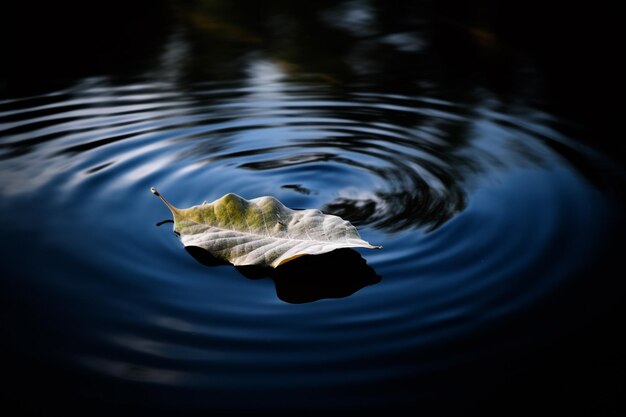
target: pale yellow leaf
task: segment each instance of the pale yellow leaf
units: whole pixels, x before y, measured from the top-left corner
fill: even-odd
[[[174,216],[174,231],[178,233],[184,246],[202,247],[216,257],[238,266],[255,265],[276,267],[300,256],[322,254],[341,248],[380,248],[361,239],[356,229],[353,225],[337,216],[324,214],[318,210],[293,210],[286,207],[276,199],[268,196],[247,200],[235,194],[228,194],[211,203],[205,203],[185,209],[180,209],[173,206],[154,188],[150,190],[165,203]]]

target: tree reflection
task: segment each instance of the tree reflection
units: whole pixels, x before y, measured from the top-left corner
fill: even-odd
[[[194,151],[213,162],[258,156],[254,161],[239,164],[242,169],[268,171],[314,163],[334,163],[360,169],[380,178],[384,184],[364,195],[340,195],[325,204],[322,211],[343,217],[358,225],[370,225],[390,231],[414,227],[436,228],[465,207],[468,180],[496,163],[518,163],[523,157],[521,151],[510,161],[504,161],[490,149],[476,146],[476,122],[481,119],[477,109],[498,105],[498,112],[519,112],[525,100],[532,100],[536,82],[523,71],[529,64],[507,50],[488,30],[443,18],[437,9],[409,2],[391,3],[382,1],[316,2],[270,2],[252,10],[230,2],[200,1],[178,6],[191,52],[182,63],[186,80],[223,79],[252,80],[262,61],[272,63],[282,76],[273,78],[275,101],[307,97],[328,103],[323,106],[294,108],[293,113],[311,118],[340,120],[346,124],[329,126],[311,125],[312,130],[322,129],[318,138],[239,151],[213,152],[216,136],[237,134],[234,130],[214,132],[207,139],[195,138]],[[195,97],[202,106],[210,106],[217,118],[233,120],[253,114],[254,110],[240,106],[234,111],[231,105],[237,97],[209,96]],[[520,139],[505,145],[521,149],[537,163],[542,163],[542,158]],[[249,93],[239,97],[240,102],[252,99],[256,90],[264,87],[262,79]],[[286,149],[293,149],[293,154],[278,156]],[[352,108],[332,103],[351,103]]]
[[[190,2],[160,2],[144,17],[141,36],[131,36],[142,13],[117,14],[110,8],[93,24],[67,16],[58,20],[68,28],[52,32],[53,47],[42,58],[53,63],[54,74],[82,77],[105,72],[111,84],[134,78],[162,82],[176,93],[176,104],[185,103],[180,119],[166,128],[187,130],[179,140],[190,142],[178,154],[179,159],[229,164],[239,169],[267,172],[310,165],[351,167],[371,180],[374,185],[351,194],[342,191],[324,201],[321,209],[356,223],[392,231],[415,227],[436,228],[466,207],[468,189],[478,174],[497,166],[544,164],[542,153],[534,148],[539,139],[572,161],[581,158],[560,140],[556,141],[543,128],[555,122],[538,116],[541,133],[533,127],[538,98],[542,98],[540,73],[532,60],[516,52],[492,27],[489,18],[479,18],[486,7],[481,1],[471,17],[447,12],[446,5],[375,0],[295,2],[285,0],[256,3],[212,0]],[[294,135],[284,134],[282,143],[261,140],[241,147],[241,132],[268,129],[277,124],[293,129]],[[25,73],[19,65],[4,68],[13,89],[23,72],[30,83],[33,69],[43,66],[27,60]],[[73,28],[89,28],[86,44],[97,43],[99,48],[88,48],[74,37]],[[302,182],[293,190],[303,195],[319,195],[312,185]],[[13,65],[28,53],[11,48],[8,59]],[[113,16],[125,32],[121,37],[108,19]],[[133,133],[106,139],[111,143],[132,137]],[[316,137],[299,137],[302,129],[314,132]],[[20,143],[18,152],[28,152],[30,144]],[[295,181],[289,180],[276,189],[287,189]],[[86,144],[66,151],[87,151]],[[484,134],[497,139],[481,143]],[[52,132],[45,139],[65,134]],[[37,19],[33,24],[53,25]],[[468,6],[456,10],[475,10]]]

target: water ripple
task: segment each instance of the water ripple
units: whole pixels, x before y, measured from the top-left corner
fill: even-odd
[[[559,149],[578,152],[572,141],[553,127],[553,117],[522,106],[503,114],[490,102],[472,106],[436,97],[357,92],[340,95],[314,84],[276,81],[260,87],[234,82],[198,84],[186,90],[165,83],[116,85],[89,83],[64,91],[0,103],[0,189],[3,213],[12,213],[1,225],[9,235],[21,236],[36,220],[43,236],[30,247],[47,266],[42,276],[37,265],[25,263],[18,275],[25,280],[21,285],[42,285],[52,300],[61,300],[82,313],[65,312],[82,331],[65,351],[66,360],[76,367],[123,380],[170,386],[214,389],[234,394],[279,388],[292,393],[307,386],[329,391],[351,381],[373,384],[454,367],[469,353],[456,351],[445,361],[436,360],[436,351],[447,343],[495,326],[547,299],[595,254],[613,210],[600,192],[594,189]],[[180,206],[189,206],[233,191],[249,199],[269,193],[293,208],[318,208],[354,222],[365,239],[385,246],[381,252],[337,256],[328,261],[326,272],[305,273],[316,265],[254,276],[226,265],[203,266],[185,252],[167,227],[154,227],[168,216],[147,192],[155,184]],[[344,262],[347,270],[334,271]]]

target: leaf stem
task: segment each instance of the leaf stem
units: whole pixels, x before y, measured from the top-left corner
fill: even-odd
[[[179,212],[179,209],[170,204],[158,191],[155,187],[151,187],[150,191],[155,195],[160,198],[163,202],[170,210],[174,214]]]

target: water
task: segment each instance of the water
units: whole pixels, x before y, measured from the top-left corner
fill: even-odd
[[[519,85],[493,85],[471,77],[441,76],[442,63],[423,63],[437,46],[427,27],[397,33],[374,25],[375,11],[357,2],[319,7],[320,20],[352,42],[313,55],[334,58],[341,68],[292,54],[307,46],[306,39],[249,31],[235,18],[185,8],[146,67],[123,75],[79,75],[20,94],[7,88],[0,105],[0,219],[2,264],[3,344],[14,394],[8,397],[25,409],[64,413],[143,411],[171,413],[316,412],[348,413],[403,409],[465,414],[480,411],[494,394],[496,407],[520,396],[538,375],[561,384],[570,374],[558,375],[563,369],[589,371],[588,365],[568,363],[582,351],[561,351],[572,339],[589,334],[588,320],[616,303],[623,291],[609,271],[618,263],[613,244],[623,231],[623,206],[615,190],[621,187],[622,172],[615,161],[575,136],[584,130],[548,109],[532,59],[519,70],[502,64]],[[365,240],[385,247],[378,251],[345,251],[298,260],[273,273],[207,264],[201,253],[185,250],[171,230],[170,214],[148,189],[154,185],[180,208],[234,192],[248,199],[271,194],[291,208],[316,208],[351,220]],[[277,13],[272,28],[299,33],[298,20]],[[546,364],[555,358],[565,358],[553,368]],[[474,76],[484,68],[467,68]]]

